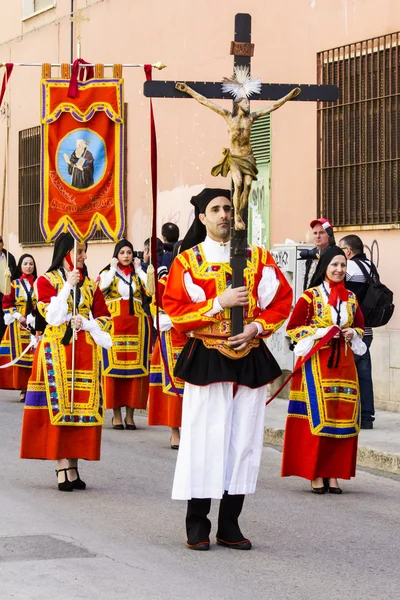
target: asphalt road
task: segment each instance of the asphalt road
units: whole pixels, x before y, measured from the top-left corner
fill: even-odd
[[[177,451],[169,450],[169,434],[166,428],[147,428],[145,416],[137,417],[138,430],[118,432],[111,429],[109,415],[103,433],[102,459],[100,463],[81,463],[81,476],[89,486],[85,492],[62,493],[57,491],[53,462],[19,460],[19,444],[22,407],[17,400],[18,394],[0,392],[0,428],[1,450],[0,483],[0,600],[94,600],[133,599],[137,600],[226,599],[302,600],[326,597],[330,600],[397,599],[399,594],[400,534],[400,479],[360,470],[356,479],[343,485],[345,492],[342,496],[318,496],[311,494],[308,482],[292,478],[279,478],[281,453],[272,447],[265,447],[257,492],[246,499],[241,519],[242,530],[253,542],[253,551],[240,552],[213,545],[208,553],[186,550],[184,526],[185,503],[169,500]],[[211,515],[214,535],[218,502],[214,502]]]

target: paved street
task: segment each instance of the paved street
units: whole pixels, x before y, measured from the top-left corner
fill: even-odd
[[[0,600],[99,600],[108,599],[179,600],[189,598],[220,600],[247,598],[269,600],[302,600],[326,597],[330,600],[396,599],[399,591],[400,531],[400,477],[359,470],[356,480],[344,483],[345,495],[319,497],[310,493],[308,483],[298,479],[283,480],[279,476],[281,453],[275,448],[265,447],[257,494],[247,498],[241,521],[243,532],[252,539],[255,548],[250,552],[240,552],[215,546],[207,553],[188,551],[184,545],[184,503],[170,501],[170,495],[176,452],[170,450],[168,429],[147,427],[144,415],[136,418],[140,429],[135,432],[111,430],[109,414],[103,430],[102,463],[81,463],[81,476],[89,484],[86,492],[61,493],[57,491],[54,463],[19,460],[20,428],[23,406],[17,402],[18,393],[0,392],[0,436],[2,453],[0,487]],[[215,525],[217,505],[214,501],[212,518]]]

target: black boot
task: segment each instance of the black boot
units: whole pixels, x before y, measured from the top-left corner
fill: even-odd
[[[210,511],[211,505],[211,498],[201,499],[192,498],[188,503],[186,519],[187,541],[187,545],[190,549],[197,550],[209,550],[210,543],[209,536],[211,528],[211,523],[207,517]]]
[[[238,519],[242,510],[245,496],[243,495],[229,495],[226,491],[222,499],[221,498],[218,520],[217,543],[219,545],[226,546],[234,549],[247,550],[251,549],[252,546],[250,541],[242,535],[238,522]]]

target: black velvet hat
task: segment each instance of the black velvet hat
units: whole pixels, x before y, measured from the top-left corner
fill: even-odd
[[[215,188],[206,188],[197,195],[191,198],[190,202],[195,208],[195,218],[185,237],[182,242],[179,252],[182,252],[204,241],[207,235],[205,226],[201,222],[199,218],[199,213],[204,213],[208,204],[215,198],[220,197],[224,197],[230,200],[231,196],[230,190]]]

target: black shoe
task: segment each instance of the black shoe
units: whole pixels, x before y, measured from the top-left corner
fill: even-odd
[[[332,494],[341,494],[343,493],[341,488],[337,487],[329,487],[329,493]]]
[[[123,424],[122,423],[120,424],[114,425],[114,418],[112,418],[112,428],[116,430],[123,430],[125,429]]]
[[[324,487],[326,492],[329,490],[329,479],[327,478],[323,478]]]
[[[25,403],[26,391],[21,391],[20,394],[20,398],[19,402],[21,403]]]
[[[174,450],[179,450],[179,444],[172,444],[172,435],[170,438],[170,448]]]
[[[137,425],[136,427],[135,423],[131,424],[128,424],[126,420],[126,419],[124,420],[125,424],[125,428],[128,430],[135,430],[137,429]],[[122,427],[123,429],[123,426]]]
[[[58,483],[58,490],[61,491],[68,492],[72,492],[74,488],[72,482],[68,480],[67,474],[68,468],[63,469],[55,470],[56,476],[58,476],[59,472],[64,472],[65,477],[65,481],[61,483]]]
[[[361,421],[361,429],[373,429],[373,421]]]
[[[76,471],[77,477],[76,479],[70,481],[73,487],[73,489],[81,490],[85,490],[86,488],[86,483],[82,480],[80,478],[78,470],[76,467],[71,467],[67,470],[72,470]]]
[[[219,538],[217,538],[217,545],[228,547],[232,549],[243,550],[249,550],[253,547],[250,540],[244,538],[243,540],[236,542],[228,542]]]
[[[203,542],[195,544],[189,544],[188,541],[186,545],[188,549],[200,551],[208,551],[210,548],[210,543],[208,542]]]
[[[211,523],[207,517],[210,511],[211,505],[211,499],[204,498],[199,499],[193,498],[188,501],[186,520],[187,548],[194,550],[209,550],[210,542],[209,536],[211,528]]]
[[[311,483],[311,487],[312,493],[321,495],[324,494],[325,494],[326,490],[325,485],[322,487],[313,487],[312,482]]]
[[[250,540],[244,537],[239,526],[238,520],[242,510],[245,497],[244,495],[229,495],[226,490],[220,502],[218,521],[218,528],[216,536],[217,544],[223,546],[239,550],[250,550],[252,547]]]

